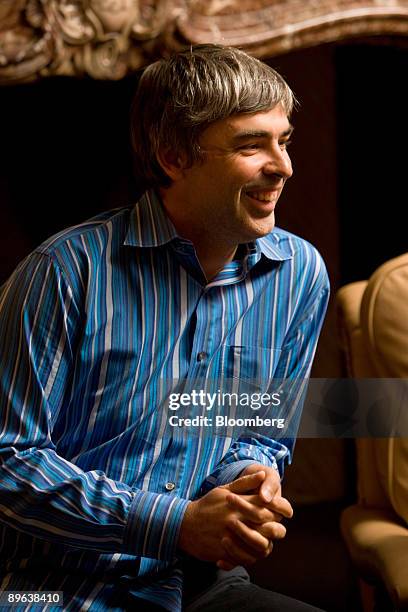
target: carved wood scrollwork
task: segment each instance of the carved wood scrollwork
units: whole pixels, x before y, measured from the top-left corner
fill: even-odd
[[[0,0],[0,84],[23,82],[50,75],[86,75],[98,79],[118,79],[157,58],[187,45],[202,42],[219,42],[241,47],[259,57],[269,57],[294,49],[358,35],[389,34],[408,35],[408,0],[273,0]]]

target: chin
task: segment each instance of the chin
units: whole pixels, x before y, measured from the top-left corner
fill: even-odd
[[[253,220],[251,224],[251,229],[254,237],[252,239],[263,237],[272,232],[275,226],[275,217],[273,212],[272,215],[265,219]]]

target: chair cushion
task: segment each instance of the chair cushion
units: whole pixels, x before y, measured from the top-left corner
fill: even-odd
[[[408,318],[407,314],[408,292],[408,253],[391,260],[379,267],[371,277],[365,290],[361,305],[361,325],[367,348],[375,366],[377,376],[395,378],[408,378]]]
[[[384,584],[394,603],[398,609],[408,609],[408,529],[399,521],[397,516],[390,511],[363,508],[361,505],[353,505],[344,511],[341,518],[341,529],[352,559],[359,569],[362,575],[370,581],[375,577]]]
[[[378,477],[380,485],[386,492],[393,509],[398,515],[408,526],[408,439],[404,438],[384,438],[375,440],[375,457]]]
[[[359,282],[351,283],[343,287],[338,291],[336,296],[337,316],[338,334],[343,354],[346,360],[347,371],[349,376],[359,378],[369,377],[374,377],[373,367],[367,357],[367,351],[363,339],[361,327],[360,314],[361,302],[367,285],[367,281],[361,281]]]
[[[364,341],[375,369],[375,376],[393,378],[408,378],[408,253],[387,262],[379,268],[370,278],[363,296],[361,306],[361,325]],[[376,464],[381,485],[386,492],[395,512],[408,523],[408,439],[400,438],[390,438],[376,440],[375,451]],[[390,405],[398,407],[395,402],[390,400]],[[385,396],[387,394],[387,386],[384,381]],[[403,419],[407,418],[404,410]]]

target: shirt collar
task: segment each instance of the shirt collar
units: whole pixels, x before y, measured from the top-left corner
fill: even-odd
[[[130,217],[129,228],[124,243],[125,245],[145,247],[153,247],[165,244],[178,237],[177,231],[165,211],[158,195],[152,190],[147,190],[133,208]]]
[[[174,239],[180,238],[175,227],[165,212],[163,205],[159,197],[153,189],[145,192],[134,207],[131,213],[129,227],[124,243],[129,246],[150,247],[160,246],[170,242]],[[260,253],[270,260],[277,261],[283,261],[293,258],[293,253],[284,249],[280,242],[280,237],[277,233],[273,232],[248,244],[248,248],[249,254],[253,254]]]
[[[277,232],[273,231],[266,236],[260,238],[255,241],[255,243],[259,249],[259,250],[267,259],[275,261],[283,261],[288,260],[293,258],[293,252],[285,249],[283,245],[280,244],[280,237]]]

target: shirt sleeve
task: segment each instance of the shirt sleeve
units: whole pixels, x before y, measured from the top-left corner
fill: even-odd
[[[53,427],[60,411],[68,410],[76,348],[82,318],[72,290],[66,281],[57,261],[48,254],[34,253],[21,264],[9,281],[0,289],[0,520],[12,528],[39,538],[74,547],[112,553],[116,552],[169,560],[175,556],[180,526],[189,501],[170,494],[160,494],[136,489],[110,478],[102,470],[84,471],[58,454],[53,435]]]
[[[280,385],[284,399],[280,407],[279,417],[283,418],[286,424],[283,435],[277,439],[261,434],[244,434],[234,441],[216,468],[206,479],[199,493],[204,494],[214,487],[230,482],[238,477],[247,466],[253,463],[257,463],[277,469],[282,480],[285,467],[291,461],[311,369],[321,328],[325,317],[330,291],[328,275],[322,259],[316,250],[312,249],[314,267],[311,274],[308,288],[303,290],[297,311],[290,324],[274,376],[275,385]]]

